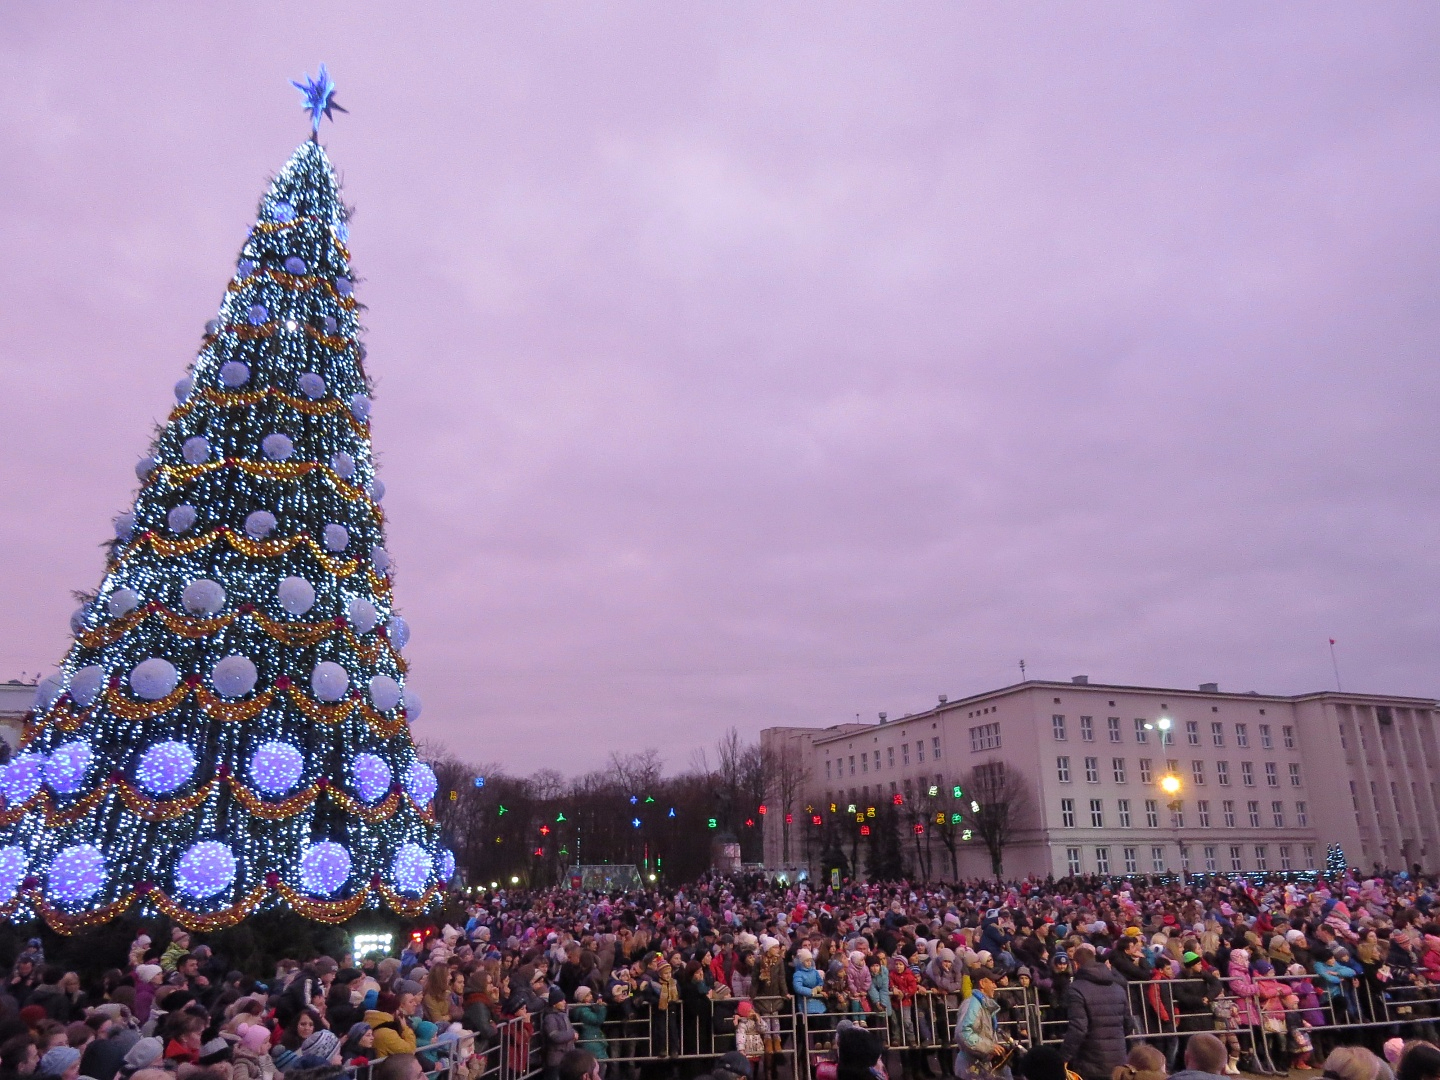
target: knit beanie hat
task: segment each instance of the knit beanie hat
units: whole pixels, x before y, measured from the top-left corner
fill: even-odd
[[[133,1072],[150,1066],[160,1059],[164,1051],[164,1044],[160,1038],[152,1036],[140,1039],[134,1044],[126,1054],[123,1061],[125,1067]]]
[[[302,1042],[299,1055],[303,1058],[316,1058],[327,1062],[339,1048],[339,1038],[330,1030],[322,1028],[315,1031]]]
[[[58,1077],[81,1060],[80,1050],[67,1046],[55,1046],[46,1052],[40,1060],[36,1073],[43,1075]]]
[[[148,964],[141,964],[136,967],[135,973],[137,985],[142,985],[150,982],[157,976],[163,973],[160,965]]]
[[[271,1034],[268,1028],[261,1024],[241,1023],[236,1030],[241,1043],[247,1050],[257,1053],[261,1053],[267,1050],[271,1040]]]

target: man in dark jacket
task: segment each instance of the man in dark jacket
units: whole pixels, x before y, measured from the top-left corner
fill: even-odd
[[[1114,1069],[1123,1064],[1127,1055],[1126,1036],[1134,1027],[1124,984],[1108,967],[1098,961],[1094,947],[1082,944],[1074,950],[1073,959],[1078,970],[1066,996],[1068,1026],[1060,1052],[1069,1066],[1087,1080],[1109,1080]]]

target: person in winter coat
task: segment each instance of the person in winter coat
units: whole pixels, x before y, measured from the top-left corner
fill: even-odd
[[[541,1015],[539,1029],[543,1056],[545,1080],[558,1080],[560,1062],[566,1052],[573,1048],[578,1037],[568,1015],[564,994],[557,985],[549,990],[547,1006]]]
[[[1123,1064],[1127,1055],[1126,1037],[1134,1027],[1124,985],[1107,966],[1099,962],[1093,946],[1082,944],[1074,950],[1074,961],[1079,969],[1067,992],[1065,1003],[1068,1025],[1061,1049],[1063,1059],[1086,1080],[1108,1080],[1115,1068]]]
[[[1349,980],[1355,978],[1358,974],[1356,970],[1339,962],[1337,958],[1327,950],[1323,953],[1317,952],[1313,967],[1317,987],[1330,1006],[1336,1023],[1345,1023],[1347,1018],[1347,1004],[1345,991]]]
[[[237,1030],[238,1041],[232,1048],[231,1068],[232,1080],[274,1080],[277,1071],[270,1053],[270,1031],[262,1024],[242,1023]]]
[[[594,999],[594,994],[588,986],[580,985],[575,992],[575,1003],[568,1011],[571,1020],[580,1027],[576,1048],[590,1052],[599,1060],[608,1060],[608,1045],[603,1025],[606,1018],[606,1008]]]
[[[378,1008],[367,1012],[363,1021],[373,1029],[375,1034],[375,1058],[383,1058],[394,1054],[415,1053],[417,1044],[415,1031],[410,1022],[422,991],[419,984],[409,980],[400,980],[393,984],[392,991],[396,1000],[393,1012],[385,1012]]]
[[[1306,971],[1300,964],[1296,963],[1287,968],[1287,975],[1293,979],[1289,984],[1290,991],[1295,994],[1301,1020],[1312,1027],[1322,1027],[1326,1022],[1324,1012],[1314,984]]]
[[[164,972],[157,964],[142,964],[135,969],[135,1006],[134,1013],[137,1019],[142,1025],[150,1020],[156,991],[160,987]]]
[[[940,1060],[945,1062],[949,1053],[951,1038],[951,1017],[958,1008],[964,989],[964,976],[955,962],[955,954],[950,948],[940,947],[925,969],[923,983],[929,990],[929,1019],[940,1044]]]
[[[961,1008],[955,1030],[956,1051],[954,1061],[954,1075],[961,1080],[989,1080],[996,1077],[1008,1078],[1011,1074],[1008,1066],[997,1071],[994,1067],[996,1059],[1002,1048],[995,1025],[995,1016],[1000,1007],[995,998],[995,981],[983,975]]]
[[[852,1000],[868,1002],[872,982],[872,978],[865,954],[859,951],[853,951],[848,954],[844,972],[849,994]]]

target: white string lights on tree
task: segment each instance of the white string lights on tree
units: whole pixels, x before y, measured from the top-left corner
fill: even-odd
[[[308,917],[339,921],[386,902],[414,915],[453,877],[454,858],[440,847],[432,807],[439,781],[417,757],[408,728],[421,711],[399,652],[409,640],[409,625],[396,612],[368,425],[373,407],[363,361],[347,226],[333,170],[317,141],[304,143],[271,183],[192,368],[174,386],[175,408],[154,445],[134,468],[141,487],[132,507],[116,519],[114,555],[95,597],[71,617],[75,640],[56,674],[39,684],[22,751],[0,775],[0,918],[38,914],[62,933],[98,924],[134,908],[209,929],[233,924],[258,907],[289,903]],[[325,72],[300,84],[314,122],[334,109],[333,84]]]

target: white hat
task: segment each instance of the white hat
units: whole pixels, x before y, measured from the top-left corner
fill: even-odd
[[[800,948],[796,954],[796,959],[801,962],[804,962],[813,960],[813,953],[808,948]]]
[[[149,964],[144,964],[136,966],[135,973],[137,982],[142,985],[151,981],[157,976],[162,974],[162,970],[159,965]]]
[[[762,951],[767,951],[772,948],[779,946],[779,941],[775,938],[768,935],[764,935],[759,938],[758,944]]]

